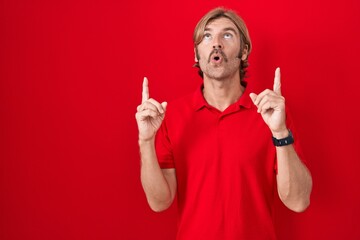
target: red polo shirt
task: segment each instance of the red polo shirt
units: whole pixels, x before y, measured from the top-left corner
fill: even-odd
[[[271,139],[271,132],[252,102],[246,89],[239,100],[222,112],[209,105],[205,100],[199,88],[195,93],[169,103],[165,118],[156,138],[156,151],[161,168],[176,168],[178,190],[177,194],[179,213],[177,240],[208,240],[257,239],[265,240],[276,239],[273,223],[273,204],[276,185],[276,151]]]

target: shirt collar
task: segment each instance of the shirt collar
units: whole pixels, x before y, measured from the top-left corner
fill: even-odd
[[[193,102],[194,110],[197,111],[203,108],[204,107],[212,108],[212,106],[207,103],[203,95],[203,84],[201,84],[201,86],[197,88],[194,94],[193,98]],[[246,87],[247,83],[245,83],[245,89],[242,95],[236,103],[233,104],[238,108],[244,107],[245,108],[251,108],[252,104],[252,101],[249,95],[251,93],[248,91],[248,87]]]
[[[197,88],[195,92],[194,93],[193,101],[194,105],[194,110],[197,111],[203,108],[203,107],[210,106],[206,101],[204,97],[203,96],[202,89],[203,91],[203,84],[201,84],[201,86]]]

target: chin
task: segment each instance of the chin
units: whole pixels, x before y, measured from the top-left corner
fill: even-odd
[[[207,70],[203,71],[204,75],[208,77],[208,78],[215,79],[221,79],[226,78],[227,73],[226,75],[224,71],[222,71],[224,70],[219,68],[216,68],[212,69],[205,69]]]
[[[205,74],[204,72],[204,76],[205,75],[209,78],[217,80],[222,80],[226,79],[231,78],[232,74],[230,74],[226,72],[217,71],[215,72],[210,72]]]
[[[231,78],[235,75],[238,74],[239,76],[239,66],[235,65],[233,66],[226,66],[228,67],[222,66],[207,66],[202,70],[204,74],[204,76],[206,76],[211,79],[220,80]]]

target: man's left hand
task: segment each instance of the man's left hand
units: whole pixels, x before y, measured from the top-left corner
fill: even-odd
[[[283,138],[288,132],[285,121],[286,117],[285,110],[285,98],[281,94],[281,79],[280,68],[277,68],[275,71],[273,90],[266,89],[259,94],[258,95],[254,93],[250,93],[250,97],[255,105],[258,109],[258,113],[260,113],[265,122],[270,129],[274,137],[279,138]]]

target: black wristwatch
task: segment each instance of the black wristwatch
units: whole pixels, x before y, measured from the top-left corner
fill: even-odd
[[[289,130],[289,134],[286,138],[278,139],[274,138],[276,137],[272,137],[273,143],[276,146],[284,146],[289,145],[294,143],[294,139],[291,131],[289,129],[288,132]]]

